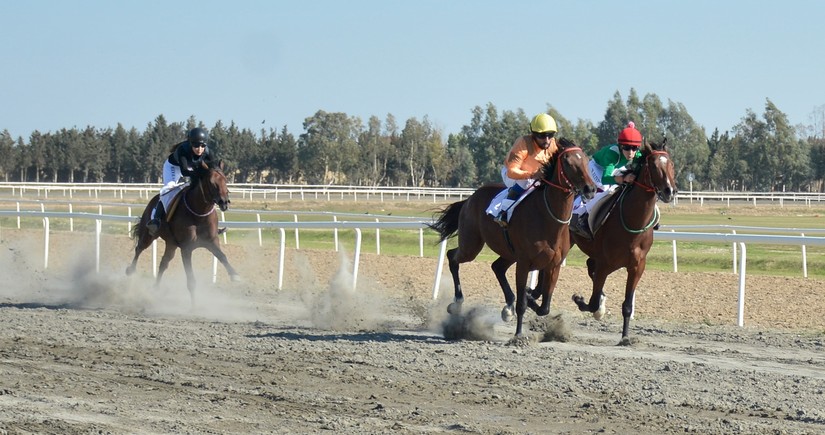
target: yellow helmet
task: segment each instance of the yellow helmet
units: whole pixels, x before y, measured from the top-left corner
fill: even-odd
[[[557,132],[557,126],[555,121],[553,117],[545,113],[540,113],[533,118],[530,124],[531,131],[535,133]]]

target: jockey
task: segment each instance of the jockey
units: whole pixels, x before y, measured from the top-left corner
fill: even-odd
[[[620,184],[629,184],[635,181],[636,176],[631,170],[632,163],[640,155],[639,150],[642,144],[642,135],[635,127],[635,123],[630,121],[620,133],[616,144],[606,146],[596,152],[590,160],[589,167],[592,178],[600,190],[592,199],[585,203],[581,202],[580,198],[576,198],[574,213],[580,217],[572,220],[570,228],[578,234],[591,238],[588,220],[589,213],[597,202],[615,189]]]
[[[173,147],[169,156],[163,163],[163,185],[160,190],[161,195],[165,194],[178,185],[183,176],[191,177],[195,174],[194,167],[202,163],[213,164],[214,158],[206,144],[208,136],[206,129],[198,127],[190,130],[187,136],[187,140],[179,143]],[[164,203],[159,199],[155,208],[152,213],[151,220],[147,223],[147,227],[152,235],[156,234],[165,215]]]
[[[531,134],[520,137],[515,141],[507,155],[501,173],[504,184],[509,188],[507,196],[502,202],[499,215],[494,218],[495,222],[503,227],[507,226],[506,217],[509,210],[524,191],[531,186],[544,165],[548,163],[558,148],[555,138],[557,131],[557,126],[553,117],[545,113],[540,113],[533,118],[530,124]]]

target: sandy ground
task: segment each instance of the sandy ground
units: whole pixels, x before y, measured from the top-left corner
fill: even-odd
[[[437,300],[432,299],[435,259],[362,254],[356,288],[352,288],[352,252],[287,250],[283,290],[278,290],[278,253],[274,243],[262,248],[253,243],[224,247],[244,281],[232,284],[222,269],[211,283],[211,258],[204,252],[197,253],[199,285],[193,309],[178,258],[157,290],[152,284],[151,251],[143,255],[137,276],[127,278],[123,272],[131,257],[131,241],[123,235],[105,239],[100,273],[95,273],[90,235],[52,233],[49,268],[43,269],[42,232],[3,231],[0,246],[0,433],[447,433],[788,434],[825,432],[825,321],[822,317],[822,280],[748,276],[744,329],[736,326],[738,276],[731,274],[647,272],[640,283],[631,333],[635,340],[632,346],[619,346],[624,272],[616,272],[606,284],[609,314],[600,322],[575,310],[572,293],[589,294],[589,282],[582,268],[564,267],[549,317],[539,319],[528,313],[533,341],[528,347],[508,344],[516,325],[499,320],[502,297],[487,262],[468,263],[462,267],[466,317],[447,318],[445,306],[452,298],[452,279],[445,273]],[[472,331],[471,339],[445,340],[445,332]],[[563,341],[543,341],[548,330]]]

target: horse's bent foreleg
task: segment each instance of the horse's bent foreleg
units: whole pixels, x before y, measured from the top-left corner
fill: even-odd
[[[227,256],[223,252],[217,240],[214,243],[208,244],[206,246],[208,250],[212,253],[225,268],[230,277],[231,281],[237,281],[241,278],[239,275],[229,262]]]
[[[507,279],[506,272],[512,265],[514,261],[500,257],[491,264],[491,267],[499,283],[504,295],[505,301],[505,306],[502,311],[501,315],[503,321],[507,322],[511,321],[515,313],[514,306],[515,300],[515,296],[511,288]]]
[[[589,301],[585,302],[583,296],[577,294],[573,296],[573,300],[581,311],[591,312],[598,321],[603,317],[605,309],[604,302],[603,286],[610,271],[605,270],[593,262],[593,268],[590,267],[590,259],[588,259],[588,274],[591,275],[592,283],[592,292]]]

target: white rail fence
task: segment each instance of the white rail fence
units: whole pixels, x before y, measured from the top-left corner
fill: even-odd
[[[460,200],[472,194],[474,189],[464,188],[403,187],[326,185],[288,185],[249,183],[230,183],[228,186],[233,193],[240,194],[242,199],[291,200],[361,200],[396,201],[431,200],[435,202],[449,200]],[[43,183],[21,182],[0,182],[0,194],[9,194],[13,197],[23,198],[27,196],[50,198],[57,196],[72,198],[83,196],[96,199],[103,197],[120,198],[132,197],[149,198],[158,192],[160,183]],[[729,206],[733,203],[748,203],[754,206],[761,204],[777,204],[782,207],[787,203],[811,207],[825,204],[825,193],[811,192],[783,192],[689,191],[681,190],[675,204],[685,202],[702,206],[719,204]]]
[[[737,325],[744,326],[744,316],[746,264],[746,244],[775,245],[794,245],[802,247],[803,263],[806,263],[805,254],[805,246],[825,246],[825,237],[752,234],[733,234],[702,232],[675,232],[675,226],[669,232],[664,225],[663,230],[655,231],[654,236],[656,241],[671,241],[673,245],[673,258],[674,272],[678,271],[676,245],[677,241],[703,242],[733,244],[734,248],[734,270],[736,274],[737,264],[736,257],[738,252],[739,295]],[[352,286],[356,287],[362,240],[361,229],[376,229],[376,243],[380,245],[378,233],[381,229],[402,229],[419,230],[419,253],[423,256],[424,231],[429,221],[376,222],[364,221],[337,221],[337,215],[332,222],[297,222],[297,213],[294,222],[260,221],[260,214],[257,222],[220,221],[220,225],[230,228],[239,228],[252,229],[277,228],[280,234],[278,276],[278,289],[282,289],[283,283],[286,235],[285,230],[295,229],[296,248],[299,248],[298,237],[298,229],[331,229],[335,231],[335,249],[338,249],[337,233],[338,229],[354,229],[356,234]],[[95,249],[96,271],[100,270],[100,247],[103,221],[109,221],[133,223],[135,218],[127,216],[86,213],[35,211],[16,211],[0,211],[0,216],[18,217],[18,227],[20,217],[42,218],[44,229],[44,268],[48,268],[50,224],[50,218],[81,219],[95,220]],[[447,241],[443,241],[440,246],[433,288],[433,297],[437,299],[446,251]],[[790,232],[798,230],[812,233],[825,232],[819,229],[796,229],[770,228],[777,231]],[[157,271],[157,249],[155,241],[153,245],[153,273]],[[213,283],[217,278],[217,259],[213,259]],[[736,227],[741,228],[765,228],[757,227]],[[4,235],[0,228],[0,238]],[[803,266],[805,277],[807,268]],[[380,246],[376,250],[380,253]]]

